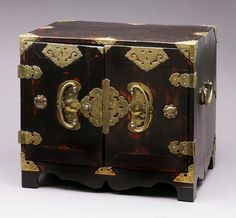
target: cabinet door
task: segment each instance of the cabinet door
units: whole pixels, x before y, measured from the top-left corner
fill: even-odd
[[[103,76],[103,56],[99,50],[103,47],[95,46],[75,45],[35,42],[21,56],[20,74],[21,80],[21,131],[28,131],[31,136],[37,135],[41,137],[40,143],[29,142],[23,142],[22,146],[26,153],[26,158],[30,160],[41,161],[46,161],[58,163],[86,165],[91,166],[100,166],[102,162],[102,155],[103,139],[102,132],[97,128],[91,125],[85,117],[81,114],[80,107],[80,100],[94,88],[100,86]],[[27,69],[29,74],[41,71],[38,75],[24,75]]]
[[[181,154],[178,155],[170,152],[169,145],[175,143],[189,140],[188,130],[189,118],[189,100],[188,95],[189,89],[181,86],[177,87],[171,84],[170,78],[173,73],[189,73],[191,69],[185,58],[178,49],[164,48],[148,48],[120,46],[112,46],[107,52],[105,58],[105,77],[109,79],[112,87],[116,88],[128,101],[129,105],[129,113],[110,129],[110,133],[106,135],[105,142],[105,161],[107,166],[122,168],[144,169],[171,172],[186,170],[189,156]],[[136,118],[141,118],[145,117],[145,102],[141,88],[137,90],[132,95],[129,89],[131,85],[143,85],[143,90],[147,95],[147,100],[152,102],[149,109],[153,112],[149,121],[139,122]],[[149,125],[148,129],[142,128],[142,124]],[[135,129],[130,126],[134,124],[140,127]],[[131,105],[135,97],[137,105]],[[139,114],[139,110],[144,110],[144,114]],[[148,96],[148,89],[152,97]],[[144,108],[140,106],[140,101]]]

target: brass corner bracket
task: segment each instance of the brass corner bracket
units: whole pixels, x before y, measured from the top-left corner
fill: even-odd
[[[21,34],[20,37],[20,54],[22,55],[33,43],[34,42],[39,38],[39,36],[31,33],[24,33],[26,34]]]
[[[40,171],[37,165],[32,161],[26,160],[25,157],[25,153],[21,152],[21,170],[24,171],[38,172]]]
[[[103,48],[101,49],[99,49],[102,54],[103,52],[103,51],[107,52],[116,42],[116,39],[108,37],[98,37],[100,38],[95,38],[95,42],[99,45],[103,45],[104,47],[104,50],[103,49]]]
[[[194,183],[195,173],[194,165],[192,163],[188,168],[188,172],[186,173],[181,173],[173,180],[174,182],[183,183],[193,184]]]
[[[18,142],[21,144],[30,144],[37,145],[41,143],[42,139],[42,138],[39,133],[35,132],[32,132],[32,133],[28,131],[19,131],[18,134]]]
[[[180,141],[182,142],[177,141],[174,141],[170,142],[170,143],[168,147],[171,153],[176,154],[188,155],[193,156],[195,153],[195,141]]]
[[[198,47],[197,42],[199,41],[195,40],[191,40],[189,41],[184,41],[176,42],[175,44],[176,46],[179,50],[190,62],[195,63],[196,61]]]
[[[192,88],[196,88],[197,84],[197,75],[196,71],[194,74],[183,73],[181,74],[177,72],[176,72],[172,74],[171,75],[169,79],[170,84],[176,87]]]
[[[98,168],[95,172],[96,175],[100,175],[111,176],[116,176],[116,174],[112,169],[112,167],[102,167]]]

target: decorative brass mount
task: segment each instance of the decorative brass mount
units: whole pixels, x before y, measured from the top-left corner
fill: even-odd
[[[19,131],[18,134],[18,142],[21,144],[30,144],[37,145],[41,143],[42,139],[41,135],[40,134],[36,132],[32,132],[32,133],[28,131]]]
[[[187,183],[192,184],[194,183],[195,171],[194,166],[192,163],[188,168],[188,172],[186,173],[181,173],[172,181],[176,182],[181,183]]]
[[[164,114],[165,117],[169,119],[172,119],[176,118],[177,114],[178,116],[178,111],[176,106],[173,104],[169,104],[171,105],[166,105],[163,110]]]
[[[112,167],[102,167],[98,168],[95,172],[95,174],[99,175],[110,176],[116,176],[116,174],[112,169]]]
[[[66,81],[59,86],[57,97],[57,115],[59,123],[64,127],[71,130],[78,130],[80,127],[77,114],[79,110],[95,127],[102,127],[103,134],[108,134],[111,126],[113,126],[130,111],[132,115],[131,117],[131,121],[128,127],[129,130],[136,133],[140,133],[144,131],[149,127],[152,120],[153,103],[152,94],[149,88],[143,84],[134,82],[128,84],[127,88],[131,92],[132,100],[129,105],[124,97],[119,95],[119,92],[114,88],[110,86],[110,80],[105,78],[102,82],[102,89],[98,88],[95,88],[79,102],[77,98],[79,90],[81,89],[81,85],[77,81],[71,80]]]
[[[73,130],[77,130],[80,128],[80,124],[78,120],[77,112],[78,112],[80,108],[80,104],[78,100],[77,101],[78,94],[81,88],[81,87],[80,83],[74,80],[70,80],[63,82],[60,86],[57,93],[57,114],[58,120],[62,126],[68,129]],[[64,117],[65,114],[65,119]]]
[[[41,76],[43,74],[41,69],[40,68],[40,67],[33,65],[35,66],[23,65],[19,65],[18,68],[18,78],[23,79],[39,79]]]
[[[83,56],[82,54],[76,45],[58,44],[54,43],[50,43],[43,49],[42,53],[47,57],[55,64],[60,67],[63,68],[69,65]]]
[[[185,88],[196,88],[197,82],[197,75],[196,73],[192,74],[188,74],[186,73],[180,74],[176,72],[176,73],[171,74],[170,78],[169,79],[169,80],[171,84],[172,85],[176,87],[180,87],[181,86]]]
[[[20,36],[20,54],[22,55],[33,43],[34,42],[40,37],[36,35],[31,33],[26,33],[21,35]]]
[[[168,147],[171,153],[176,154],[189,155],[193,156],[195,153],[195,141],[180,141],[182,142],[176,141],[172,141],[169,145]]]
[[[25,157],[25,153],[21,152],[21,170],[23,171],[27,171],[36,172],[40,171],[37,165],[32,161],[26,160]]]
[[[111,87],[110,86],[110,80],[106,79],[105,78],[102,82],[103,89],[97,88],[93,89],[89,94],[89,96],[85,96],[81,101],[81,105],[82,105],[81,111],[85,117],[87,117],[92,124],[96,127],[102,127],[102,130],[104,134],[108,134],[110,126],[114,126],[115,124],[119,122],[119,118],[123,118],[128,112],[128,104],[124,97],[119,95],[119,93],[115,88]]]
[[[150,125],[153,118],[153,101],[152,94],[149,88],[143,84],[135,82],[132,82],[128,84],[127,88],[131,94],[132,96],[132,100],[129,105],[129,110],[132,114],[131,118],[131,122],[129,123],[128,128],[131,132],[138,133],[144,132],[144,131],[148,129]]]
[[[131,49],[127,52],[125,56],[131,61],[135,63],[139,68],[147,72],[150,70],[154,69],[156,67],[160,64],[166,61],[168,58],[167,54],[166,54],[162,48],[140,47],[131,47]]]

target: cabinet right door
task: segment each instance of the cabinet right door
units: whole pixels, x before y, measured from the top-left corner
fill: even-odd
[[[190,153],[186,152],[183,148],[184,143],[191,141],[189,134],[189,91],[188,84],[184,84],[186,78],[184,76],[191,72],[191,65],[180,51],[174,48],[139,47],[121,46],[117,45],[112,47],[105,53],[105,78],[110,79],[110,85],[120,92],[127,100],[129,104],[129,110],[128,115],[121,119],[116,125],[111,128],[109,133],[105,137],[105,165],[117,168],[144,169],[161,171],[166,172],[177,172],[187,170],[188,160]]]

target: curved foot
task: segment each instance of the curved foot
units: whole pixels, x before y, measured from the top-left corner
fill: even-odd
[[[27,188],[38,188],[39,186],[38,179],[40,175],[40,173],[38,172],[34,172],[22,171],[22,187]]]

